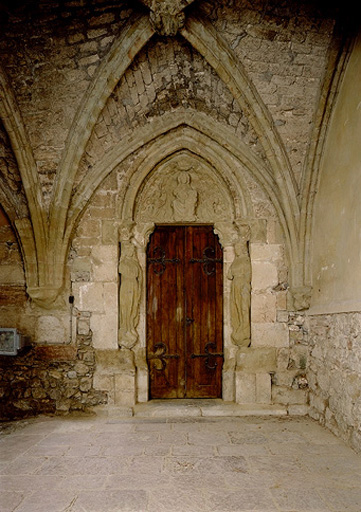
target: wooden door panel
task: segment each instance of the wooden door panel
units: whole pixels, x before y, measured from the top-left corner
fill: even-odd
[[[212,226],[163,226],[156,229],[151,238],[147,253],[147,355],[150,373],[150,398],[212,398],[221,397],[223,336],[223,299],[223,273],[222,250]]]
[[[181,376],[184,372],[184,341],[182,333],[183,329],[183,275],[182,262],[184,249],[183,244],[184,237],[179,235],[179,228],[175,227],[164,229],[159,228],[153,234],[148,248],[147,269],[147,347],[151,384],[151,398],[180,398],[184,396],[184,386]]]
[[[221,356],[210,356],[211,353],[221,354],[223,350],[222,330],[222,291],[218,296],[219,285],[223,279],[222,256],[221,248],[211,226],[187,228],[186,245],[186,261],[185,280],[187,316],[193,320],[186,332],[186,338],[187,398],[221,397],[221,382],[222,360]],[[221,328],[216,327],[220,322]]]

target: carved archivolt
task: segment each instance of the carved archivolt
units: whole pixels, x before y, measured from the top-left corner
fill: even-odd
[[[132,350],[136,367],[138,401],[148,401],[148,368],[146,357],[147,328],[146,323],[146,250],[150,235],[157,224],[185,224],[190,223],[211,224],[222,245],[224,257],[224,278],[223,282],[224,310],[224,341],[225,363],[223,370],[224,384],[223,399],[234,400],[234,367],[238,348],[250,345],[251,266],[249,252],[250,228],[246,223],[251,213],[247,208],[240,212],[236,207],[242,200],[240,188],[234,186],[231,179],[223,179],[227,168],[226,159],[215,160],[215,164],[206,156],[201,156],[189,149],[183,149],[160,155],[152,150],[142,164],[136,166],[124,191],[123,208],[120,212],[119,238],[121,246],[119,308],[119,347]],[[199,149],[199,134],[197,144],[193,149]]]
[[[174,159],[155,170],[144,185],[137,198],[135,212],[135,221],[140,222],[168,223],[173,222],[216,222],[230,220],[234,216],[228,195],[222,188],[221,184],[207,166],[201,166],[199,162],[183,155],[180,159]]]
[[[139,248],[139,255],[142,262],[150,235],[156,224],[189,223],[202,223],[213,224],[215,232],[219,237],[223,247],[230,255],[234,251],[235,257],[228,271],[230,282],[225,318],[229,318],[232,333],[230,342],[236,346],[249,346],[250,340],[251,263],[249,253],[250,228],[248,224],[240,223],[234,212],[234,198],[226,183],[220,178],[217,171],[204,160],[199,159],[186,151],[181,151],[168,158],[154,168],[144,180],[132,202],[124,213],[133,211],[133,218],[124,219],[119,228],[122,252],[119,268],[121,276],[120,299],[120,321],[119,344],[131,349],[136,343],[139,337],[137,331],[139,307],[135,301],[142,289],[143,278],[134,244]]]

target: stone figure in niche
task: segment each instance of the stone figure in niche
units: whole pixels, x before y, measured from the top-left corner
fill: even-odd
[[[139,310],[142,286],[142,272],[138,260],[135,247],[131,241],[127,240],[122,243],[121,248],[121,256],[119,264],[119,272],[121,276],[121,283],[119,297],[119,337],[118,342],[120,346],[131,349],[136,344],[138,337],[136,329],[139,319]]]
[[[248,347],[250,344],[250,314],[251,292],[251,263],[249,253],[249,247],[250,231],[248,226],[242,226],[239,240],[235,243],[235,257],[228,274],[228,278],[232,280],[231,293],[231,311],[232,339],[234,344],[241,347]]]
[[[198,199],[198,194],[196,190],[192,187],[190,174],[187,172],[180,172],[177,179],[178,183],[174,190],[173,194],[175,198],[172,203],[173,212],[175,220],[195,220],[197,203]]]

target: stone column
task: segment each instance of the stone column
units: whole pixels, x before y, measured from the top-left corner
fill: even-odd
[[[155,223],[135,223],[133,231],[134,235],[134,240],[138,248],[138,257],[143,277],[144,286],[142,288],[139,307],[139,320],[137,328],[139,339],[138,343],[132,349],[135,356],[136,378],[136,392],[137,402],[147,402],[149,398],[149,374],[146,356],[146,250],[149,239],[155,227]]]
[[[234,259],[234,245],[238,237],[237,231],[233,222],[217,222],[214,226],[214,231],[219,237],[223,251],[223,301],[224,305],[223,316],[224,361],[222,375],[222,396],[225,401],[235,401],[235,378],[236,356],[237,349],[233,342],[231,337],[232,333],[231,316],[231,282],[227,277],[232,263]]]

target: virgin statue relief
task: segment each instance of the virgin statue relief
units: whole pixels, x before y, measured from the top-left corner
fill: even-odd
[[[228,274],[228,278],[232,280],[231,293],[231,310],[232,340],[235,345],[247,348],[250,344],[250,314],[251,292],[251,264],[248,245],[249,245],[250,231],[248,226],[242,226],[240,237],[235,246],[235,257]]]
[[[122,242],[121,249],[121,256],[119,264],[119,272],[121,276],[121,283],[119,297],[119,336],[118,341],[119,345],[130,349],[136,344],[138,337],[136,329],[139,319],[139,308],[141,296],[142,282],[142,274],[136,253],[135,246],[129,240]]]
[[[196,190],[192,187],[190,174],[187,172],[182,172],[178,174],[177,185],[173,193],[174,197],[172,204],[174,215],[175,220],[181,220],[185,219],[189,220],[193,220],[195,219],[198,194]]]

